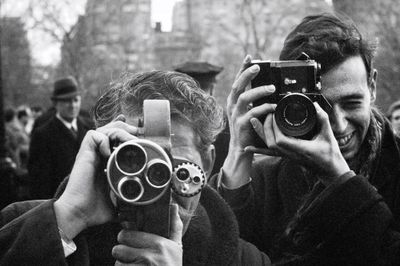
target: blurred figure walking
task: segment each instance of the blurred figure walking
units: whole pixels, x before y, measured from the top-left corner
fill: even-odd
[[[400,100],[397,101],[391,104],[388,110],[387,115],[389,119],[396,134],[400,135]]]

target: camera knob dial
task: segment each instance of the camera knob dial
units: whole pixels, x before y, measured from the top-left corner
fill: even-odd
[[[175,166],[174,171],[172,182],[172,188],[174,192],[181,196],[186,197],[191,197],[197,195],[201,191],[205,184],[205,175],[203,171],[197,164],[190,162],[186,161],[179,164]]]

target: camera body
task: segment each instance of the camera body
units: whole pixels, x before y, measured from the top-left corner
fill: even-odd
[[[191,197],[199,193],[205,184],[205,174],[195,163],[180,159],[176,160],[170,156],[171,146],[171,127],[170,108],[168,100],[145,100],[143,104],[143,123],[139,122],[138,128],[139,132],[139,138],[122,143],[116,146],[108,159],[105,171],[110,191],[111,200],[116,208],[119,220],[125,228],[152,233],[168,238],[170,230],[170,207],[171,197],[174,192],[180,197]]]
[[[320,65],[315,61],[310,59],[304,54],[305,60],[273,61],[267,61],[253,60],[250,65],[259,64],[260,70],[256,77],[251,82],[252,88],[271,84],[275,86],[275,92],[272,94],[259,99],[253,103],[253,107],[267,103],[273,103],[277,104],[274,115],[276,122],[280,129],[285,135],[303,139],[311,139],[318,131],[316,112],[313,102],[317,102],[325,111],[329,113],[331,109],[330,104],[321,93],[320,70]],[[256,146],[259,147],[265,146],[265,144],[257,135]],[[265,116],[259,118],[263,123]]]

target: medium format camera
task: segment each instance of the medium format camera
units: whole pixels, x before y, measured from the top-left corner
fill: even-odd
[[[169,207],[171,199],[171,193],[176,193],[182,197],[190,197],[199,193],[205,184],[205,174],[195,163],[180,159],[176,160],[170,157],[171,143],[171,126],[169,100],[145,100],[143,104],[143,122],[139,123],[139,138],[122,143],[115,147],[107,161],[106,174],[111,193],[111,199],[117,210],[120,221],[125,228],[153,233],[169,238]]]
[[[252,88],[267,85],[274,85],[276,90],[273,94],[259,99],[253,103],[253,107],[267,103],[277,103],[274,115],[277,124],[280,129],[285,135],[303,139],[311,139],[318,131],[316,112],[313,102],[317,102],[325,111],[329,113],[331,109],[330,104],[321,93],[320,72],[320,65],[315,61],[309,59],[307,55],[303,54],[298,60],[280,61],[266,61],[252,60],[251,65],[257,64],[261,68],[256,77],[251,82]],[[257,135],[256,146],[259,147],[265,146],[265,144]],[[260,118],[261,122],[265,120],[265,116]]]

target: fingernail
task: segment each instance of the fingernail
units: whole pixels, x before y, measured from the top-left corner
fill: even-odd
[[[251,123],[253,128],[256,128],[257,126],[257,120],[256,122],[257,118],[251,118],[250,120],[250,124]]]
[[[259,69],[260,69],[258,65],[252,65],[249,70],[250,70],[251,73],[255,73],[259,71]]]
[[[264,86],[264,87],[266,91],[271,93],[275,91],[275,86],[271,85],[267,85],[269,86]]]
[[[244,62],[245,63],[249,63],[251,60],[251,56],[247,54],[245,57]]]

